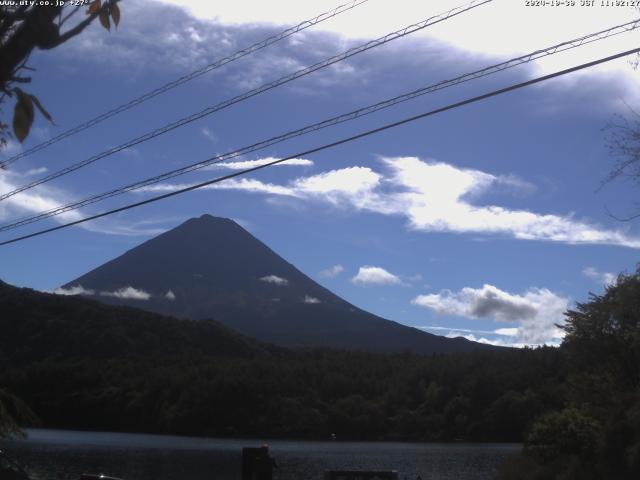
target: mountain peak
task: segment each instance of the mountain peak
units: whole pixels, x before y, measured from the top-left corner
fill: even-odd
[[[240,226],[234,220],[229,218],[223,217],[218,217],[207,213],[202,215],[198,217],[194,217],[187,220],[173,230],[178,229],[182,226],[187,225],[194,225],[211,227]]]
[[[194,220],[204,222],[226,222],[237,223],[232,220],[232,219],[224,217],[217,217],[207,213],[208,214],[203,214],[199,217],[195,217],[191,219]]]

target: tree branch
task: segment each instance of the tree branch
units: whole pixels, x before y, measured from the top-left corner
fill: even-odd
[[[78,5],[68,14],[63,18],[61,19],[59,23],[59,27],[60,27],[69,19],[74,15],[75,15],[80,8],[82,8],[82,6],[80,5]]]
[[[85,19],[74,27],[63,34],[59,35],[58,39],[56,43],[46,48],[46,49],[50,49],[55,47],[65,42],[81,33],[86,27],[92,23],[92,21],[104,12],[108,12],[111,5],[119,2],[121,0],[111,0],[103,4],[101,8],[96,12],[90,15]]]

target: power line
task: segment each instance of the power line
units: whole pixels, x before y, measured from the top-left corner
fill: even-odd
[[[272,45],[310,27],[314,26],[365,3],[370,0],[353,0],[353,1],[340,5],[313,18],[302,22],[281,32],[249,46],[165,84],[113,109],[99,115],[89,120],[63,132],[48,140],[32,147],[0,163],[1,169],[31,154],[42,150],[62,140],[82,131],[92,127],[114,116],[133,108],[142,103],[225,65]]]
[[[494,0],[473,0],[473,1],[422,21],[408,26],[379,38],[348,50],[340,54],[285,76],[210,107],[145,134],[118,146],[105,151],[8,192],[0,195],[0,202],[16,194],[65,175],[113,154],[132,147],[207,116],[242,101],[307,75],[358,54],[415,32],[490,2]]]
[[[155,202],[207,186],[256,171],[296,158],[302,157],[328,149],[385,131],[408,123],[496,96],[577,71],[640,52],[640,47],[576,66],[496,90],[433,110],[391,123],[345,138],[280,159],[240,171],[229,174],[164,194],[78,220],[35,232],[8,240],[0,242],[0,246],[6,245],[21,241],[65,228]]]
[[[368,106],[267,139],[228,153],[216,156],[121,187],[62,206],[57,207],[34,215],[21,218],[0,226],[0,232],[10,230],[83,207],[97,202],[178,176],[277,144],[287,140],[361,117],[418,97],[430,93],[502,71],[550,55],[575,48],[622,33],[637,29],[640,25],[640,19],[545,48],[516,58],[447,80],[442,81]]]

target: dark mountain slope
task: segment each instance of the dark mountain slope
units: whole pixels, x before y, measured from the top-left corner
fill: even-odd
[[[201,354],[230,357],[264,357],[279,352],[277,347],[265,345],[236,333],[214,321],[201,322],[189,320],[180,320],[128,307],[106,305],[89,299],[49,294],[23,288],[17,288],[0,281],[0,364],[20,364],[41,361],[55,361],[81,359],[100,359],[113,358],[129,355],[156,355]]]
[[[318,284],[290,264],[232,220],[205,215],[189,220],[175,228],[134,248],[117,258],[66,284],[65,288],[81,286],[91,291],[93,297],[107,303],[129,305],[164,314],[193,319],[214,318],[243,334],[285,346],[318,346],[384,352],[410,351],[423,354],[467,351],[488,347],[462,339],[450,339],[434,335],[381,318],[357,308]]]

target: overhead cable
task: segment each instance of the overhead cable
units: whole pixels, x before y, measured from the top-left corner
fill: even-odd
[[[5,168],[9,165],[31,154],[42,150],[62,140],[94,126],[121,113],[131,109],[151,99],[223,66],[274,44],[310,27],[316,25],[369,1],[370,0],[353,0],[353,1],[340,5],[311,19],[303,21],[295,26],[278,33],[189,73],[141,95],[123,104],[82,123],[28,149],[0,162],[0,168]]]
[[[413,24],[374,40],[348,50],[340,54],[285,76],[210,107],[154,130],[120,145],[107,150],[10,191],[0,195],[0,202],[16,194],[73,172],[104,158],[152,139],[207,116],[235,104],[302,77],[363,52],[375,48],[423,29],[490,2],[494,0],[475,0],[467,4],[455,8],[417,23]]]
[[[157,196],[84,218],[0,242],[0,246],[7,245],[97,219],[152,203],[250,173],[297,158],[306,156],[366,137],[440,113],[481,101],[486,99],[555,78],[633,54],[640,52],[640,48],[636,48],[546,75],[477,96],[433,110],[416,115],[379,127],[317,147],[257,166],[232,173]]]
[[[244,147],[234,151],[219,155],[124,186],[101,193],[90,197],[15,220],[0,226],[0,232],[10,230],[74,210],[122,194],[139,189],[188,173],[260,150],[287,140],[342,123],[347,122],[436,91],[489,75],[551,55],[635,29],[640,27],[640,18],[633,21],[532,52],[479,70],[423,87],[401,95],[288,132]]]

